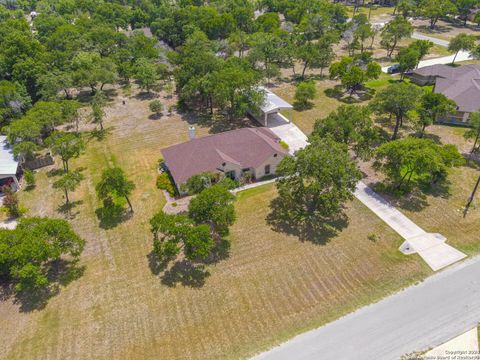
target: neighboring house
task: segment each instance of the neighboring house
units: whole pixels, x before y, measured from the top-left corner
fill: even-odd
[[[200,138],[195,137],[194,127],[189,128],[190,141],[165,148],[161,150],[166,165],[178,189],[192,176],[205,172],[216,172],[236,180],[247,174],[257,179],[270,175],[275,175],[277,166],[282,159],[289,154],[280,144],[280,140],[270,129],[262,127],[254,128],[242,128]]]
[[[0,136],[0,187],[6,185],[11,186],[14,191],[20,188],[17,177],[18,170],[18,162],[14,158],[13,152],[10,146],[7,141],[6,136]]]
[[[457,104],[457,112],[437,119],[438,122],[460,124],[467,125],[470,113],[480,110],[480,65],[473,64],[456,67],[438,64],[415,70],[411,76],[411,81],[419,85],[434,85],[434,92],[443,94]]]

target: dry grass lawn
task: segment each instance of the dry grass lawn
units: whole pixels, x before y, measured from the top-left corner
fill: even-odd
[[[0,359],[196,359],[245,357],[309,328],[320,325],[358,307],[371,302],[425,277],[431,272],[416,256],[405,257],[396,251],[402,240],[357,201],[348,206],[350,222],[347,228],[325,245],[303,242],[294,236],[273,231],[266,222],[271,199],[275,197],[275,187],[267,186],[240,194],[237,203],[238,222],[232,228],[232,246],[229,258],[208,269],[210,274],[203,287],[169,286],[150,270],[147,257],[151,249],[148,219],[165,204],[162,195],[155,187],[156,165],[161,147],[186,140],[188,124],[177,115],[149,121],[148,101],[126,96],[128,105],[121,105],[121,95],[109,106],[106,125],[110,133],[101,141],[91,137],[85,153],[72,164],[72,168],[83,168],[86,179],[79,190],[72,194],[72,199],[81,201],[72,212],[71,223],[88,243],[80,264],[86,267],[83,276],[72,282],[51,299],[44,308],[28,311],[11,298],[3,299],[0,305]],[[132,197],[135,215],[112,229],[102,229],[94,211],[99,205],[93,188],[103,170],[109,164],[119,164],[138,185]],[[63,200],[59,192],[52,189],[53,178],[43,169],[37,175],[37,187],[33,191],[20,193],[22,203],[28,207],[30,215],[65,216],[57,210]],[[208,128],[199,128],[199,135],[207,134]],[[367,239],[372,234],[377,235],[374,240]]]
[[[232,247],[228,258],[208,268],[209,275],[202,287],[169,286],[150,270],[148,260],[151,244],[148,219],[164,205],[164,199],[155,186],[156,168],[162,147],[187,140],[188,123],[177,114],[150,121],[147,100],[125,95],[127,105],[122,105],[122,94],[108,107],[106,125],[110,132],[103,141],[90,137],[86,152],[72,164],[72,168],[83,168],[86,179],[71,198],[81,201],[73,211],[71,222],[88,244],[80,262],[86,268],[83,276],[66,286],[41,309],[27,311],[9,297],[0,302],[0,359],[214,359],[245,358],[305,330],[321,325],[361,306],[372,302],[428,276],[431,272],[417,255],[405,257],[397,250],[403,240],[357,200],[348,204],[349,225],[324,245],[299,240],[296,236],[274,231],[266,220],[270,211],[270,202],[276,195],[275,186],[269,185],[240,193],[236,203],[237,221],[231,230]],[[468,217],[463,219],[459,210],[466,199],[478,170],[462,168],[453,172],[449,198],[428,197],[428,205],[419,211],[403,203],[407,215],[428,231],[437,231],[447,236],[451,244],[470,254],[479,252],[478,229],[480,211],[474,206]],[[99,206],[94,189],[102,170],[111,163],[121,166],[137,186],[132,197],[135,214],[114,228],[102,229],[94,211]],[[57,208],[63,201],[60,193],[50,187],[55,178],[42,169],[37,175],[37,187],[34,191],[20,193],[22,203],[29,208],[29,215],[64,216]],[[315,118],[324,116],[341,104],[338,100],[321,95],[332,82],[318,82],[319,94],[314,109],[294,114],[295,122],[308,134]],[[462,130],[445,131],[435,126],[430,130],[443,139],[449,136],[452,142],[460,141]],[[274,91],[291,101],[292,85],[282,85]],[[207,134],[211,129],[197,126],[199,137]]]

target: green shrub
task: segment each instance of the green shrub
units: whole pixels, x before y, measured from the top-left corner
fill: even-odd
[[[276,176],[272,174],[267,175],[263,176],[260,180],[263,181],[274,179]]]
[[[280,146],[286,150],[289,150],[289,146],[285,141],[281,140],[279,142]]]
[[[163,106],[160,100],[154,100],[149,103],[149,107],[151,111],[152,112],[158,114],[163,110]]]
[[[176,190],[172,180],[167,172],[165,172],[157,176],[156,184],[157,188],[167,191],[171,196],[175,196],[176,194]]]
[[[11,188],[7,186],[4,186],[2,190],[5,194],[4,198],[3,199],[3,204],[4,206],[7,210],[10,217],[17,217],[21,215],[21,211],[19,206],[19,202],[17,194],[13,192]]]
[[[30,170],[25,170],[24,173],[24,178],[28,188],[33,188],[35,185],[35,179],[34,172]]]
[[[228,177],[225,177],[219,181],[218,184],[221,185],[229,190],[235,189],[236,188],[240,186],[239,182]]]
[[[310,102],[316,97],[316,87],[314,82],[308,81],[310,82],[302,82],[297,85],[296,90],[294,97],[295,101],[293,106],[298,110],[303,110],[311,108],[314,105]]]
[[[190,177],[187,181],[182,187],[182,190],[188,192],[189,195],[194,195],[199,193],[210,186],[217,181],[218,175],[214,173],[208,172],[197,174]]]

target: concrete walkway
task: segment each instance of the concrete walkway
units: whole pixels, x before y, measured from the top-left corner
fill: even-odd
[[[424,360],[451,359],[454,355],[451,353],[456,353],[460,356],[461,354],[465,355],[469,354],[476,355],[476,359],[480,359],[477,327],[470,330],[439,346],[425,353],[421,358]]]
[[[362,308],[348,315],[317,329],[303,333],[277,347],[254,358],[258,360],[318,360],[399,360],[401,356],[414,351],[424,351],[441,344],[477,326],[480,319],[480,257],[476,257],[451,267],[428,278],[418,285],[410,287],[374,304]]]
[[[460,260],[467,256],[444,242],[447,239],[440,234],[431,234],[426,232],[370,188],[362,182],[358,182],[356,190],[354,194],[357,198],[401,236],[407,241],[399,249],[406,254],[418,253],[429,266],[435,271],[439,270]]]
[[[450,246],[445,243],[446,238],[439,234],[430,234],[426,232],[366,185],[362,182],[358,182],[354,196],[384,221],[401,236],[406,240],[399,250],[406,254],[418,253],[431,268],[436,271],[454,263],[466,257],[466,255]],[[307,136],[294,124],[289,122],[285,117],[279,115],[272,119],[269,118],[268,123],[269,127],[275,134],[289,145],[291,153],[308,145]]]

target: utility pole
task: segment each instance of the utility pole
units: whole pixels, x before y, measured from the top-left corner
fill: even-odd
[[[480,182],[480,175],[477,180],[476,184],[472,192],[472,193],[469,198],[464,211],[464,216],[465,218],[467,214],[470,206],[473,201],[474,198],[477,190],[479,186]]]

